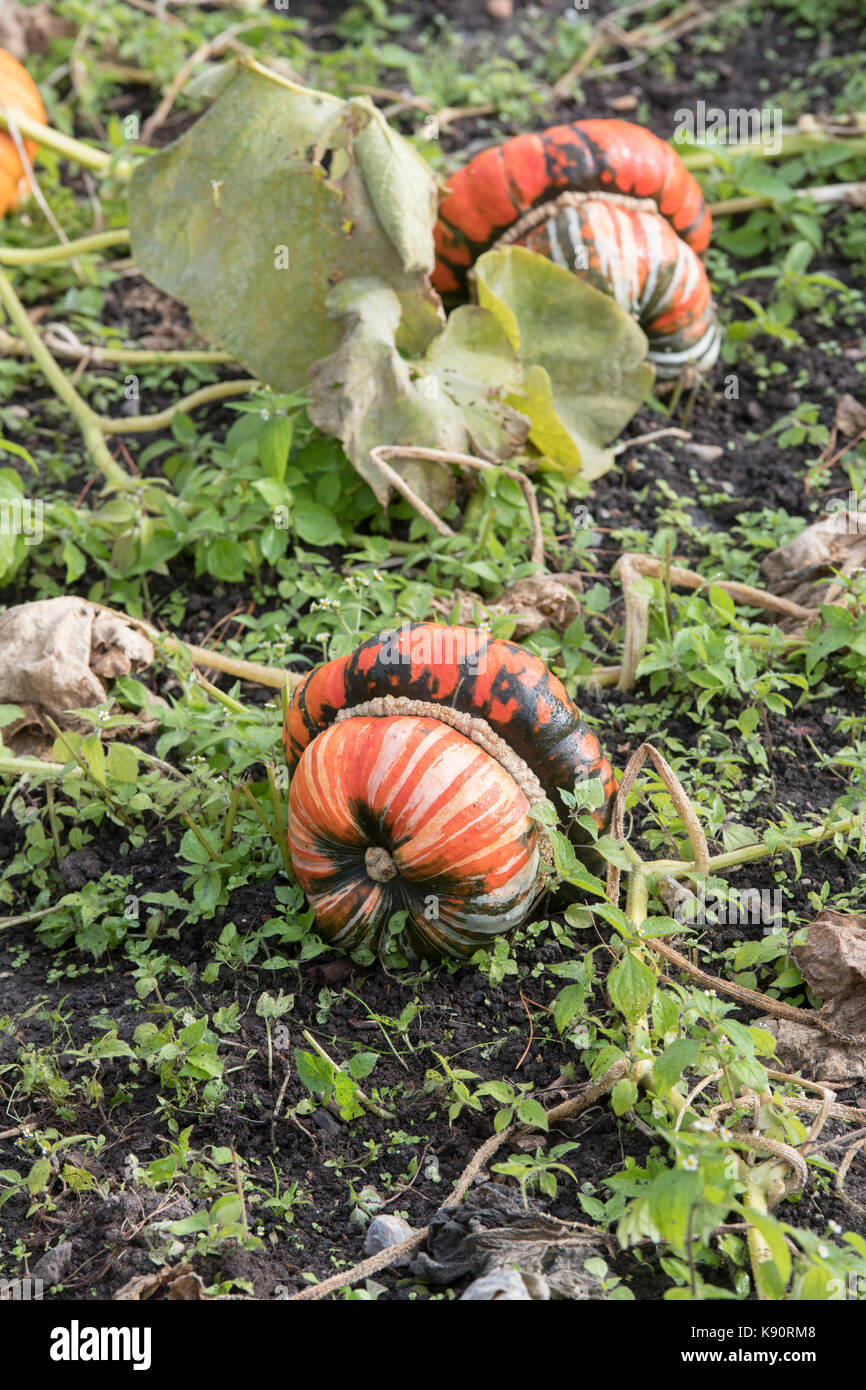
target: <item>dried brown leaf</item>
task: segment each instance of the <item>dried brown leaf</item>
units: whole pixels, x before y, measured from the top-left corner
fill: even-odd
[[[44,0],[32,7],[19,5],[12,0],[0,0],[0,46],[21,62],[36,53],[45,52],[54,38],[74,34],[76,30],[75,24],[52,13],[51,6]]]
[[[819,603],[833,603],[841,593],[838,575],[850,575],[866,565],[866,511],[848,508],[840,503],[839,508],[826,517],[808,527],[790,542],[767,555],[761,565],[761,573],[765,586],[770,592],[817,611]],[[805,624],[795,619],[782,619],[779,626],[788,631],[801,631]]]
[[[579,603],[573,591],[550,576],[539,575],[525,578],[506,589],[494,600],[486,600],[477,593],[458,589],[451,594],[434,599],[431,606],[436,615],[448,616],[458,604],[458,622],[464,625],[474,625],[480,619],[506,615],[515,617],[516,623],[513,639],[517,641],[543,627],[550,627],[561,632],[579,615]]]
[[[782,1064],[791,1069],[802,1069],[809,1075],[835,1081],[850,1080],[866,1076],[866,916],[824,909],[808,927],[806,941],[793,952],[795,962],[812,990],[825,1001],[820,1012],[821,1022],[833,1032],[787,1020],[761,1020],[778,1037],[777,1052]]]
[[[4,743],[14,752],[50,755],[48,717],[64,728],[85,730],[88,726],[69,711],[97,706],[105,701],[108,695],[103,680],[141,670],[153,659],[153,646],[143,634],[127,624],[122,614],[111,614],[84,600],[69,596],[20,605],[0,614],[0,704],[19,705],[25,717],[4,730]]]
[[[852,438],[866,430],[866,408],[852,396],[846,393],[839,398],[836,408],[835,421],[836,428],[844,435]]]
[[[185,1280],[190,1276],[197,1278],[190,1263],[173,1266],[166,1264],[157,1271],[133,1277],[113,1295],[113,1301],[140,1301],[148,1299],[166,1285],[170,1285],[176,1280]]]
[[[866,915],[843,913],[824,908],[814,922],[808,927],[806,941],[792,952],[798,967],[813,991],[825,1000],[837,1000],[853,991],[862,990],[866,993]],[[866,997],[864,997],[864,1014],[863,1027],[866,1032]]]

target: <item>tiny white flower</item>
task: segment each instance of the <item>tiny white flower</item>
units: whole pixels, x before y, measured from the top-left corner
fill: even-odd
[[[373,578],[378,582],[384,581],[385,577],[383,573],[377,569],[373,573]]]
[[[698,1159],[692,1155],[683,1159],[681,1165],[685,1170],[693,1172],[698,1170],[699,1166]]]
[[[830,1220],[828,1223],[829,1230],[834,1234],[841,1234],[843,1228],[839,1223],[834,1220]]]
[[[319,642],[326,642],[329,638],[329,634],[326,632],[321,632],[316,634],[315,640]]]
[[[827,1258],[830,1253],[828,1249],[825,1245],[822,1244],[818,1246],[818,1253],[821,1258]]]
[[[267,421],[270,417],[270,411],[266,408],[262,408],[260,412],[260,416],[263,420]]]
[[[719,1131],[719,1135],[722,1140],[727,1143],[732,1139],[732,1132],[724,1126]]]

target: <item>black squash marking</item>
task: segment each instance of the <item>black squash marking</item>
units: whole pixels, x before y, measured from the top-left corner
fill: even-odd
[[[551,674],[542,662],[517,644],[497,639],[494,647],[506,650],[523,663],[523,672],[500,665],[486,695],[485,664],[490,643],[486,641],[476,655],[444,664],[445,669],[453,668],[457,674],[456,686],[445,697],[438,691],[437,668],[423,665],[414,677],[412,663],[393,661],[393,632],[369,639],[343,660],[343,701],[339,708],[322,705],[322,723],[317,723],[306,708],[305,682],[294,695],[311,738],[334,721],[340,708],[352,708],[374,698],[391,695],[446,705],[485,720],[530,767],[551,799],[558,801],[557,788],[572,789],[575,781],[597,773],[605,781],[611,775],[594,733],[573,708],[551,691]],[[421,623],[408,625],[400,631],[411,645],[412,634],[431,625]],[[540,709],[547,709],[550,718],[540,718]],[[506,717],[502,707],[514,707]]]

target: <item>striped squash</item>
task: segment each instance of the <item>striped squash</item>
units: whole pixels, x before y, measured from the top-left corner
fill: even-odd
[[[680,237],[700,256],[710,243],[711,217],[698,184],[669,145],[644,128],[621,120],[596,119],[553,127],[543,132],[521,135],[482,152],[448,179],[435,233],[437,264],[432,281],[441,294],[463,288],[466,274],[473,261],[527,211],[552,200],[566,190],[615,193],[653,201]]]
[[[698,256],[657,213],[594,196],[577,202],[568,193],[544,210],[544,218],[523,231],[518,224],[509,240],[572,270],[614,298],[621,307],[638,319],[649,341],[648,360],[653,363],[660,377],[676,376],[686,364],[705,370],[716,361],[720,349],[721,333],[707,275]]]
[[[316,667],[294,691],[283,734],[291,776],[288,845],[296,875],[315,911],[319,931],[328,940],[347,949],[382,948],[393,913],[405,911],[404,940],[414,955],[429,958],[446,953],[464,956],[520,923],[536,893],[539,864],[538,833],[530,807],[589,776],[601,779],[606,800],[597,817],[603,822],[617,786],[612,768],[559,681],[539,658],[514,643],[494,639],[479,629],[419,623],[370,638],[349,655]]]
[[[712,219],[698,184],[671,147],[644,128],[622,120],[584,120],[517,137],[480,153],[447,181],[435,231],[436,263],[432,281],[443,295],[466,290],[468,272],[479,255],[493,246],[516,242],[562,263],[609,294],[639,320],[650,341],[650,357],[661,376],[675,375],[687,364],[705,370],[717,359],[721,337],[708,280],[700,259],[709,244]]]
[[[617,788],[614,774],[596,739],[562,685],[542,660],[518,644],[491,637],[480,629],[416,622],[367,640],[348,655],[316,667],[294,691],[283,734],[289,766],[294,767],[308,743],[342,711],[380,696],[400,696],[443,705],[484,720],[531,769],[552,801],[556,801],[558,787],[571,790],[577,778],[599,777],[604,785],[606,807]]]
[[[404,933],[412,952],[428,959],[444,953],[466,956],[519,923],[532,900],[538,868],[537,830],[529,815],[529,800],[502,766],[470,740],[437,719],[413,716],[350,718],[323,731],[304,751],[291,782],[289,805],[289,842],[294,869],[325,939],[348,950],[382,948],[393,913],[406,910]]]

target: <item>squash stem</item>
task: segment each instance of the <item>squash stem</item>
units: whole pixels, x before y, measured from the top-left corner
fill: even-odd
[[[111,485],[126,491],[137,489],[139,484],[112,456],[104,439],[99,417],[77,392],[43,342],[37,330],[30,320],[11,282],[5,272],[0,267],[0,299],[11,321],[30,349],[33,358],[57,396],[68,408],[76,420],[92,460]]]
[[[0,247],[0,264],[15,266],[29,266],[70,261],[77,256],[106,249],[115,246],[128,244],[130,239],[129,229],[121,228],[78,238],[65,243],[59,243],[40,248],[20,248]]]

